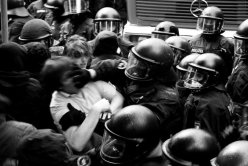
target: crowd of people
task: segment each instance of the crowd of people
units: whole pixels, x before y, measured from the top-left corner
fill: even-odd
[[[129,42],[122,36],[123,26],[126,20],[126,15],[122,9],[125,5],[123,1],[56,0],[38,0],[34,1],[14,0],[8,0],[8,13],[9,43],[0,43],[0,166],[164,166],[248,166],[248,69],[248,19],[243,21],[237,28],[234,38],[230,39],[223,36],[224,15],[221,9],[215,6],[206,7],[198,17],[196,27],[201,33],[197,35],[189,34],[190,38],[180,37],[179,28],[175,23],[166,20],[158,24],[152,33],[151,38],[141,40],[136,43]]]

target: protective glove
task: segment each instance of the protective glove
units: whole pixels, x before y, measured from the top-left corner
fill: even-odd
[[[90,81],[91,81],[91,79],[90,72],[86,69],[82,69],[75,65],[73,68],[73,69],[69,75],[69,77],[73,77],[73,81],[75,85],[75,87],[80,88],[81,88]]]
[[[100,79],[107,80],[110,78],[114,78],[113,77],[120,74],[121,72],[122,74],[124,69],[125,70],[127,62],[124,60],[117,60],[107,59],[109,60],[104,60],[91,67],[96,71],[97,78],[96,76],[96,79]]]

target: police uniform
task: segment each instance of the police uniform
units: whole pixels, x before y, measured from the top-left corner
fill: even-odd
[[[221,35],[215,34],[217,35],[208,36],[203,34],[199,34],[199,35],[194,36],[189,42],[192,48],[191,52],[193,53],[197,53],[201,54],[206,53],[214,53],[222,57],[228,67],[228,71],[229,75],[231,73],[233,61],[232,60],[234,50],[234,46],[232,42],[228,39]],[[210,38],[211,36],[211,39],[207,39]]]
[[[227,91],[230,95],[234,102],[243,103],[247,101],[248,99],[248,66],[245,61],[241,61],[234,70],[234,71],[231,76],[230,76],[226,86],[227,90]]]
[[[227,126],[231,125],[231,120],[232,102],[230,98],[226,92],[224,86],[219,85],[221,86],[216,86],[201,90],[200,92],[196,92],[189,95],[184,106],[184,128],[200,128],[206,130],[214,135],[221,144],[222,142],[222,133]]]
[[[161,126],[162,140],[169,138],[170,134],[174,134],[182,129],[181,122],[182,118],[181,106],[179,100],[179,96],[177,91],[175,87],[170,87],[163,84],[159,82],[155,82],[147,83],[142,82],[141,85],[133,84],[135,85],[126,85],[124,88],[125,97],[126,105],[139,104],[143,105],[151,109],[157,116],[160,122]]]

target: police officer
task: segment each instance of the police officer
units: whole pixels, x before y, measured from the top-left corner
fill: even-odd
[[[166,161],[163,155],[162,150],[162,145],[159,134],[159,122],[156,116],[152,111],[145,107],[140,105],[131,105],[124,108],[112,116],[110,120],[105,123],[105,131],[101,148],[100,153],[101,164],[105,166],[117,165],[128,166],[140,166],[147,165],[160,166],[164,166]]]
[[[163,143],[163,149],[164,155],[168,158],[169,162],[164,166],[191,166],[195,165],[200,166],[211,166],[210,161],[212,159],[216,156],[217,156],[220,150],[220,147],[217,141],[214,136],[207,132],[203,130],[199,129],[186,129],[181,131],[176,134],[171,138],[167,140]]]
[[[20,35],[19,40],[25,44],[31,42],[35,42],[33,41],[44,43],[48,48],[52,46],[53,44],[53,40],[51,27],[48,24],[48,23],[43,20],[39,19],[33,19],[29,21],[24,25]]]
[[[223,149],[221,151],[215,159],[213,163],[213,165],[220,166],[244,166],[248,164],[248,157],[247,159],[248,153],[247,149],[248,147],[248,141],[236,141],[234,142],[233,142],[228,145]]]
[[[231,125],[232,107],[233,107],[231,99],[225,90],[224,85],[224,80],[226,73],[226,67],[224,61],[217,55],[213,53],[205,53],[198,56],[194,61],[194,62],[189,64],[189,68],[184,80],[184,87],[190,89],[192,93],[188,97],[184,106],[184,128],[200,128],[206,130],[215,136],[222,146],[225,144],[222,134],[227,127]]]
[[[106,60],[102,61],[94,68],[96,75],[96,79],[117,79],[120,81],[115,86],[119,89],[125,98],[126,105],[141,104],[149,108],[156,114],[159,119],[163,136],[162,134],[162,139],[168,138],[172,134],[182,129],[182,114],[179,102],[178,93],[174,86],[177,80],[176,73],[172,67],[173,61],[173,51],[163,40],[155,38],[150,38],[142,41],[132,48],[128,57],[127,65],[122,65],[121,60]],[[77,79],[80,83],[80,76],[76,76]]]
[[[247,75],[248,67],[248,57],[247,59],[248,53],[248,19],[247,19],[240,24],[234,36],[235,46],[234,51],[235,49],[236,64],[238,64],[234,66],[233,72],[229,79],[227,83],[227,90],[234,102],[241,103],[245,103],[248,99],[248,86],[247,88],[248,80],[248,73]]]
[[[42,19],[44,20],[48,11],[47,10],[45,6],[43,5],[48,1],[46,0],[37,0],[28,5],[27,9],[31,15],[35,18]]]
[[[152,30],[152,37],[154,38],[158,38],[160,39],[165,40],[170,37],[173,36],[179,36],[179,30],[178,28],[173,22],[169,21],[163,21],[165,22],[160,22],[155,28],[153,32]]]
[[[34,18],[32,17],[24,6],[25,4],[24,0],[9,0],[7,1],[8,11],[7,10],[8,18],[8,24],[9,40],[13,42],[19,43],[18,36],[19,38],[22,29],[25,23]]]
[[[118,51],[122,57],[123,57],[127,58],[130,50],[134,45],[130,42],[126,40],[122,37],[123,25],[120,15],[114,8],[109,7],[105,7],[101,9],[96,13],[94,21],[94,32],[95,36],[100,32],[105,30],[115,32],[118,37],[118,43],[119,47]],[[94,47],[94,40],[93,40],[89,42],[89,44],[93,49]]]
[[[81,1],[75,0],[65,0],[65,14],[64,12],[63,16],[69,16],[69,26],[71,26],[70,34],[68,35],[72,35],[76,34],[81,36],[87,39],[88,41],[94,39],[93,28],[94,27],[92,15],[89,9],[89,0],[79,0]]]
[[[175,70],[176,67],[179,63],[185,56],[190,54],[191,52],[191,47],[189,43],[185,38],[178,36],[172,36],[167,39],[166,38],[166,43],[169,44],[173,51],[174,55],[174,63],[173,65]]]
[[[230,74],[232,69],[233,48],[233,44],[230,40],[220,34],[224,32],[223,30],[224,18],[223,11],[219,8],[214,6],[210,6],[206,8],[205,8],[202,13],[198,18],[197,23],[197,29],[201,31],[201,33],[195,36],[194,35],[190,41],[190,42],[192,49],[191,53],[192,52],[199,53],[199,54],[208,53],[206,52],[214,53],[222,57],[222,58],[225,62],[227,65],[228,70],[228,74]]]
[[[176,84],[176,87],[179,93],[179,96],[181,105],[184,105],[186,100],[188,96],[191,92],[191,90],[187,88],[184,87],[184,78],[188,70],[189,63],[195,62],[193,61],[201,54],[193,53],[184,57],[176,67],[177,70],[177,74],[179,79]]]
[[[60,33],[62,24],[66,22],[68,19],[68,17],[62,15],[65,11],[64,6],[65,8],[65,0],[47,0],[44,6],[48,11],[44,20],[51,26],[53,34],[53,36],[55,40],[59,40],[60,38]]]

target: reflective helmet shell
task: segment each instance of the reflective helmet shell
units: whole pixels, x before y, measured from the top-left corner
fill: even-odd
[[[164,42],[163,40],[155,38],[150,38],[144,40],[140,42],[134,47],[131,50],[129,55],[127,67],[125,71],[125,75],[129,78],[133,80],[151,80],[155,75],[164,71],[164,72],[170,70],[173,64],[174,59],[173,56],[173,52],[169,45]]]
[[[114,32],[118,35],[120,35],[122,32],[123,27],[122,22],[120,15],[114,8],[109,7],[105,7],[101,9],[96,13],[94,21],[94,32],[96,35],[100,32],[104,30],[108,30]]]
[[[221,57],[213,53],[206,53],[199,55],[194,61],[194,62],[189,64],[189,68],[185,76],[184,84],[186,88],[192,89],[193,90],[197,90],[204,89],[210,86],[216,85],[223,81],[227,74],[225,64]]]
[[[105,123],[105,131],[103,141],[101,148],[100,155],[103,161],[107,163],[114,164],[133,164],[134,162],[147,155],[156,147],[159,142],[159,122],[157,118],[152,111],[145,107],[140,105],[131,105],[124,108],[112,116],[110,120]]]
[[[185,38],[178,36],[173,36],[171,37],[167,38],[165,42],[172,48],[174,55],[174,66],[178,65],[182,59],[183,58],[187,55],[189,55],[191,51],[191,47],[189,43]]]
[[[205,8],[202,13],[198,18],[197,25],[197,29],[203,31],[203,34],[217,34],[221,33],[222,28],[223,28],[224,17],[223,13],[221,9],[215,6],[210,6],[206,8]]]
[[[107,20],[115,20],[120,21],[121,19],[120,15],[119,14],[114,8],[109,7],[105,7],[101,9],[96,13],[95,17],[95,21],[106,19]]]
[[[218,19],[223,19],[224,17],[223,13],[221,9],[215,6],[210,6],[206,8],[205,8],[202,13],[201,16],[202,17],[212,17]]]
[[[64,4],[64,1],[66,0],[47,0],[47,2],[43,5],[47,8],[52,9],[56,9],[63,8]]]
[[[157,38],[161,38],[159,39],[165,40],[170,37],[173,36],[179,36],[179,30],[177,26],[172,22],[168,21],[163,21],[165,22],[162,22],[157,25],[152,33],[152,37]]]
[[[189,43],[185,38],[178,36],[173,36],[171,37],[166,40],[166,43],[170,45],[170,46],[180,50],[186,53],[186,54],[190,54],[191,50],[191,47]]]
[[[238,29],[234,35],[235,38],[243,39],[248,40],[248,19],[247,19],[241,23],[238,28]]]
[[[162,147],[164,154],[168,158],[173,162],[184,166],[200,165],[202,164],[206,165],[210,165],[210,160],[216,156],[217,156],[220,150],[220,148],[217,141],[212,135],[205,131],[200,129],[195,129],[191,128],[193,129],[186,129],[181,131],[176,134],[170,139],[169,139],[164,142]]]
[[[203,68],[203,69],[205,68],[207,70],[212,70],[216,72],[217,73],[224,74],[223,71],[225,67],[225,64],[222,58],[216,54],[212,53],[206,53],[202,54],[196,58],[194,64],[196,64],[199,68]]]
[[[198,53],[193,53],[191,54],[190,54],[184,57],[176,67],[178,71],[178,75],[180,79],[184,79],[183,78],[185,74],[188,70],[188,68],[189,64],[194,62],[195,60],[199,55]]]
[[[215,165],[220,166],[244,166],[248,165],[248,160],[247,155],[248,157],[248,150],[247,152],[248,146],[248,142],[243,140],[241,141],[236,141],[228,145],[223,149],[221,151],[218,155],[216,159],[215,160]]]
[[[235,34],[234,35],[234,48],[235,56],[238,62],[241,60],[247,59],[248,55],[248,19],[244,21],[239,25],[239,26]]]

